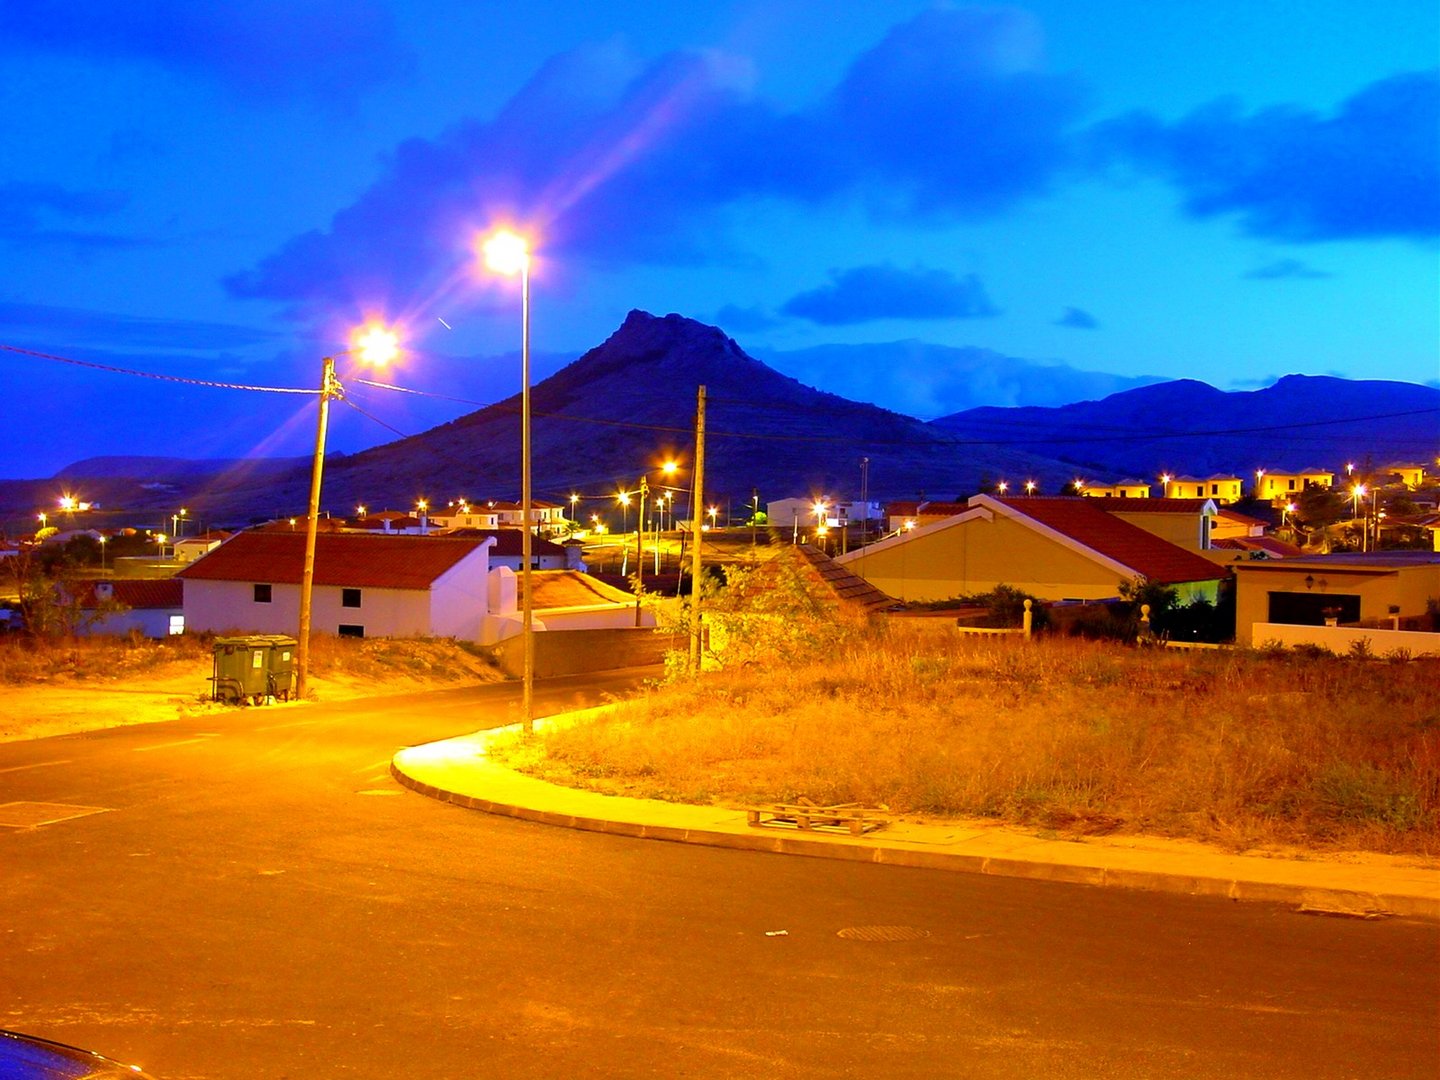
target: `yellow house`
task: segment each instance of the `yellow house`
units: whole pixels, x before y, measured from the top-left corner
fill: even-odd
[[[1256,487],[1257,498],[1277,503],[1291,499],[1310,487],[1329,489],[1333,486],[1335,475],[1333,471],[1318,469],[1304,469],[1294,472],[1279,470],[1257,470],[1258,480]]]
[[[1190,551],[1206,551],[1210,546],[1212,525],[1220,511],[1213,499],[1148,498],[1141,501],[1111,497],[1097,500],[1095,505],[1119,518],[1169,542]]]
[[[1217,474],[1208,477],[1180,476],[1171,476],[1164,478],[1164,496],[1168,498],[1211,498],[1221,505],[1237,501],[1242,497],[1242,482],[1239,477],[1225,474]]]
[[[1398,476],[1401,483],[1410,490],[1415,490],[1421,486],[1425,478],[1425,467],[1419,464],[1407,463],[1392,463],[1377,471],[1381,478],[1392,474]]]
[[[1393,616],[1424,615],[1429,600],[1440,599],[1440,553],[1408,551],[1365,554],[1351,553],[1270,560],[1245,561],[1233,564],[1236,580],[1236,642],[1242,645],[1254,645],[1254,623],[1273,623],[1320,626],[1333,618],[1338,625]]]
[[[1111,484],[1097,483],[1086,483],[1081,489],[1080,494],[1087,497],[1098,498],[1113,498],[1146,499],[1150,498],[1151,486],[1148,482],[1135,479],[1124,479]]]
[[[1116,597],[1121,583],[1137,578],[1176,586],[1182,602],[1201,597],[1214,600],[1221,580],[1230,576],[1226,569],[1099,508],[1092,500],[1080,498],[1001,498],[981,494],[971,498],[962,513],[899,534],[834,560],[887,594],[902,600],[931,601],[990,591],[1002,583],[1047,600],[1090,600]]]

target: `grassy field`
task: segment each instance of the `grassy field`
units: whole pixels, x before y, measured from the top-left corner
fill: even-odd
[[[841,634],[811,651],[667,685],[597,721],[544,734],[532,771],[599,789],[689,802],[860,801],[909,815],[986,817],[1070,833],[1144,832],[1218,842],[1237,850],[1289,845],[1436,856],[1440,848],[1440,665],[1432,661],[1397,662],[1247,651],[1177,652],[1063,638],[970,638],[893,623]]]

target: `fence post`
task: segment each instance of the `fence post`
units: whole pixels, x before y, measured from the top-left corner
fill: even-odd
[[[1026,598],[1023,603],[1024,612],[1022,619],[1023,632],[1024,636],[1028,641],[1031,638],[1033,621],[1032,606],[1032,599]]]

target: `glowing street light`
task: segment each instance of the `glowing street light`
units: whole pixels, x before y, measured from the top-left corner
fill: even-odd
[[[360,329],[352,338],[352,347],[322,359],[322,376],[320,385],[317,429],[307,516],[306,538],[301,580],[298,640],[295,659],[296,697],[303,701],[307,681],[313,591],[314,563],[318,531],[319,508],[330,400],[343,397],[343,387],[335,371],[336,356],[355,354],[368,364],[380,366],[395,358],[398,352],[398,339],[394,332],[372,323]],[[292,529],[296,521],[291,518]]]
[[[710,519],[710,526],[712,530],[716,528],[716,521],[718,513],[718,507],[714,506],[708,507],[706,512]]]
[[[363,504],[357,506],[357,514],[358,518],[363,519],[366,517],[367,511],[367,507]]]
[[[1037,485],[1034,480],[1027,480],[1024,485],[1027,497],[1033,495]]]
[[[523,684],[522,691],[522,722],[525,733],[533,731],[534,642],[533,633],[533,601],[531,583],[532,546],[531,533],[531,448],[529,243],[525,238],[509,230],[501,229],[490,235],[481,245],[485,265],[492,271],[505,276],[519,276],[521,287],[521,355],[522,379],[521,424],[522,611]]]
[[[998,495],[1004,496],[1008,489],[1008,481],[1000,480],[996,486]]]
[[[106,565],[105,560],[106,544],[109,537],[102,535],[97,538],[100,549],[101,559],[101,569],[103,575]]]

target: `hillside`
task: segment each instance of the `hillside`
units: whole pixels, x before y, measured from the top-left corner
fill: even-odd
[[[1324,376],[1289,375],[1268,388],[1247,392],[1225,392],[1196,380],[1180,380],[1133,389],[1098,400],[1050,408],[978,408],[938,419],[930,425],[959,439],[984,440],[1059,459],[1096,478],[1151,477],[1163,471],[1201,474],[1225,470],[1246,473],[1253,467],[1285,468],[1336,467],[1347,460],[1378,465],[1399,460],[1432,460],[1440,446],[1440,389],[1418,384],[1374,380],[1356,381]]]
[[[707,493],[744,502],[758,487],[762,500],[811,493],[858,495],[861,457],[870,458],[870,488],[877,496],[928,493],[948,497],[974,486],[986,472],[1053,469],[1055,464],[1021,451],[956,446],[948,436],[914,419],[807,387],[750,357],[720,330],[674,314],[660,317],[634,310],[608,340],[532,389],[534,482],[537,497],[560,500],[572,491],[597,497],[634,483],[641,470],[673,456],[687,464],[691,455],[697,386],[707,386]],[[423,493],[436,497],[493,495],[510,498],[518,491],[518,398],[512,398],[424,433],[345,458],[327,476],[327,502],[401,500]]]

